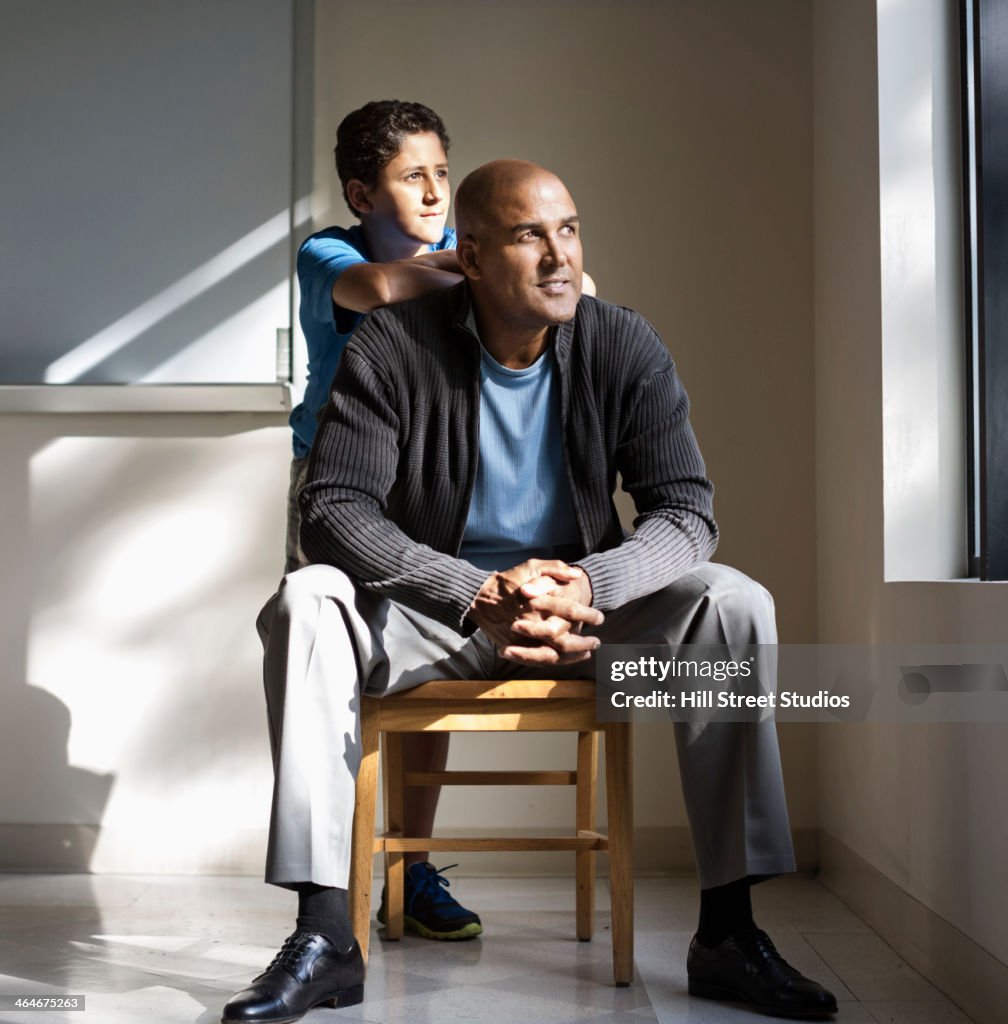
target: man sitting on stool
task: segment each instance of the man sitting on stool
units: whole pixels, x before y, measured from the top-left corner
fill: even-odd
[[[631,311],[581,295],[582,256],[576,208],[560,179],[542,168],[518,161],[497,161],[476,170],[461,183],[456,200],[459,264],[467,280],[454,288],[379,310],[364,320],[345,349],[312,450],[301,500],[303,549],[314,564],[289,575],[261,616],[275,781],[266,880],[300,890],[298,926],[268,970],[226,1005],[223,1021],[292,1021],[318,1004],[350,1005],[363,999],[363,964],[348,920],[347,901],[355,780],[360,759],[359,692],[381,697],[436,678],[584,676],[599,644],[775,644],[773,601],[762,587],[735,570],[706,561],[716,545],[712,492],[688,418],[688,400],[666,348],[648,323]],[[700,923],[686,963],[692,995],[747,1001],[759,1010],[799,1015],[833,1014],[835,997],[788,965],[751,918],[750,884],[794,868],[775,724],[750,722],[676,723],[678,759],[701,885]],[[637,510],[634,533],[625,538],[612,499],[618,473]]]

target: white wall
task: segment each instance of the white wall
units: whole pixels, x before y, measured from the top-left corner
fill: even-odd
[[[0,465],[4,481],[0,533],[4,571],[0,586],[3,714],[0,724],[0,842],[3,866],[47,865],[125,871],[260,870],[270,774],[254,617],[282,573],[283,513],[288,433],[275,416],[7,416],[0,417]]]
[[[908,268],[917,273],[930,261],[930,275],[915,279],[927,334],[932,340],[945,337],[950,325],[941,317],[943,286],[940,263],[911,249],[911,262],[882,240],[900,232],[888,194],[880,192],[879,110],[887,117],[895,92],[880,104],[878,62],[894,43],[908,50],[918,44],[920,103],[942,95],[940,78],[927,54],[945,51],[931,33],[947,33],[954,23],[953,4],[862,0],[816,0],[814,19],[815,67],[815,334],[819,637],[821,642],[942,643],[1003,641],[1008,612],[1008,586],[973,582],[899,583],[885,580],[888,503],[884,502],[883,455],[891,441],[883,429],[883,350],[915,339],[885,334],[907,330],[910,322],[884,316],[887,291]],[[1001,812],[1008,761],[1005,726],[998,724],[920,725],[869,724],[821,727],[819,741],[819,821],[826,835],[912,899],[887,921],[863,897],[865,890],[842,863],[837,877],[886,937],[925,968],[943,941],[963,955],[955,964],[947,944],[935,970],[958,971],[958,999],[993,998],[993,989],[962,981],[987,953],[992,972],[1000,960],[1002,990],[1008,951],[1006,916],[1008,820]],[[883,120],[882,129],[892,159],[900,130],[909,154],[919,151],[914,132],[931,133],[947,112],[938,111],[930,126],[927,119]],[[910,906],[923,912],[926,928],[906,928]],[[906,241],[934,246],[935,234],[924,235]],[[920,216],[933,221],[941,213],[925,207]],[[922,479],[921,501],[928,495],[929,479]]]

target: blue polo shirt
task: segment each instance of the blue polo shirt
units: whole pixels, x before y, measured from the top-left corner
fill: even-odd
[[[289,421],[293,431],[293,450],[296,457],[302,458],[307,455],[317,428],[319,414],[328,401],[332,381],[342,352],[350,336],[365,314],[335,306],[332,300],[332,289],[335,282],[347,268],[356,264],[372,261],[367,249],[362,227],[358,224],[349,228],[331,227],[310,236],[299,249],[296,266],[301,295],[299,318],[308,348],[308,378],[303,400],[293,411]],[[427,248],[429,252],[456,248],[456,236],[453,228],[447,228],[440,242]]]

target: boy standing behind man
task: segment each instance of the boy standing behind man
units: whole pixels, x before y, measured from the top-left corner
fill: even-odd
[[[455,231],[444,226],[450,205],[447,152],[450,142],[440,116],[423,104],[398,101],[374,101],[350,113],[337,128],[336,165],[345,201],[360,223],[349,228],[329,227],[307,238],[298,252],[297,271],[301,294],[299,317],[308,348],[308,381],[303,400],[289,417],[293,432],[292,498],[296,495],[317,425],[317,416],[328,400],[330,385],[347,339],[368,311],[459,283],[462,279],[455,250]],[[299,519],[296,501],[289,508],[286,573],[306,564],[297,547]]]
[[[444,226],[451,203],[447,152],[450,142],[441,117],[419,102],[373,101],[347,115],[337,129],[336,166],[346,204],[361,223],[348,228],[329,227],[309,237],[298,251],[297,270],[301,294],[299,317],[308,348],[308,380],[303,401],[292,411],[293,449],[288,507],[286,574],[306,564],[298,542],[300,519],[297,496],[305,477],[308,453],[344,346],[365,314],[382,306],[412,298],[461,282],[454,229]],[[459,905],[447,892],[447,881],[429,864],[425,853],[406,854],[406,927],[426,937],[437,939],[467,939],[482,932],[479,916]],[[449,734],[408,734],[403,737],[404,764],[408,770],[426,772],[445,770]],[[414,788],[404,814],[407,835],[430,836],[440,788]],[[328,890],[316,894],[311,886],[299,886],[299,922],[329,919],[328,908],[314,905],[329,898]],[[384,900],[377,916],[384,922]]]

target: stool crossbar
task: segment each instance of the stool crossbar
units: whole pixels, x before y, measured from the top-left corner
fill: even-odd
[[[595,683],[590,680],[529,680],[435,680],[385,698],[363,697],[361,703],[362,758],[357,781],[350,887],[351,915],[354,928],[366,960],[371,913],[370,900],[374,853],[385,856],[387,939],[400,939],[403,927],[404,852],[569,851],[576,855],[576,935],[581,942],[590,940],[593,932],[596,853],[609,854],[614,977],[617,985],[629,985],[633,975],[632,736],[630,723],[598,723],[595,714]],[[574,832],[558,836],[415,837],[403,835],[404,789],[430,785],[559,785],[576,787]],[[470,732],[561,731],[577,733],[576,770],[554,770],[403,772],[401,733],[424,731]],[[604,736],[608,819],[607,835],[596,830],[597,761],[599,735]],[[375,825],[379,745],[383,753],[386,830],[375,837]]]

